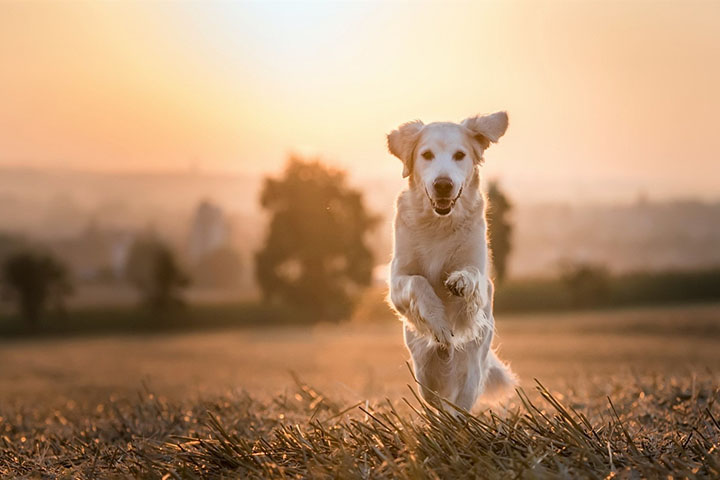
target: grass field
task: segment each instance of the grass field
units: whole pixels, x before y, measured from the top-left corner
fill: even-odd
[[[475,416],[462,415],[457,419],[427,409],[413,395],[398,322],[333,326],[230,329],[211,332],[12,340],[0,343],[0,476],[95,478],[99,476],[166,478],[176,477],[451,478],[636,477],[717,478],[720,474],[720,409],[718,405],[720,381],[720,304],[663,308],[644,308],[596,312],[503,316],[497,319],[500,352],[522,379],[522,392],[494,412],[479,408]]]

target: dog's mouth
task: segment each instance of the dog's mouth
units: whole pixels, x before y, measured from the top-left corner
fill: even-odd
[[[452,198],[434,198],[430,196],[426,188],[426,193],[435,213],[440,216],[445,216],[451,213],[452,209],[454,208],[455,204],[460,197],[464,189],[461,187],[456,197]]]

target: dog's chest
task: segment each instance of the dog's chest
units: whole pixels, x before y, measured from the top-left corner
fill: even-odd
[[[431,284],[438,287],[449,273],[457,268],[455,258],[459,248],[457,240],[453,234],[443,236],[437,236],[416,244],[416,260],[422,275],[426,277]]]

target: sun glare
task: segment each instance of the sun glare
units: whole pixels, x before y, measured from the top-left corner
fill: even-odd
[[[639,4],[614,3],[600,10],[590,4],[540,3],[274,3],[69,3],[4,3],[0,26],[0,80],[2,163],[109,170],[179,170],[192,161],[214,171],[245,171],[259,173],[283,165],[288,151],[313,151],[358,174],[397,175],[398,168],[384,148],[384,135],[400,123],[413,119],[458,121],[474,113],[507,110],[511,116],[510,141],[494,149],[487,174],[509,178],[510,188],[522,196],[536,179],[553,183],[558,176],[568,175],[554,190],[567,199],[577,194],[563,185],[592,185],[598,178],[611,183],[624,177],[630,187],[616,195],[632,198],[640,188],[651,188],[663,197],[691,189],[706,196],[720,188],[713,152],[720,147],[712,129],[720,97],[715,86],[720,80],[720,65],[711,61],[720,46],[711,18],[717,18],[718,4],[700,4],[692,10],[666,3],[649,12]],[[601,187],[593,187],[589,195],[606,196]],[[679,160],[693,168],[673,169]]]

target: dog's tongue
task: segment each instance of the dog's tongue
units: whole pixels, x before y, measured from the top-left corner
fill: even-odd
[[[449,214],[452,208],[452,199],[439,199],[435,201],[433,206],[436,213],[440,215],[445,215]]]

